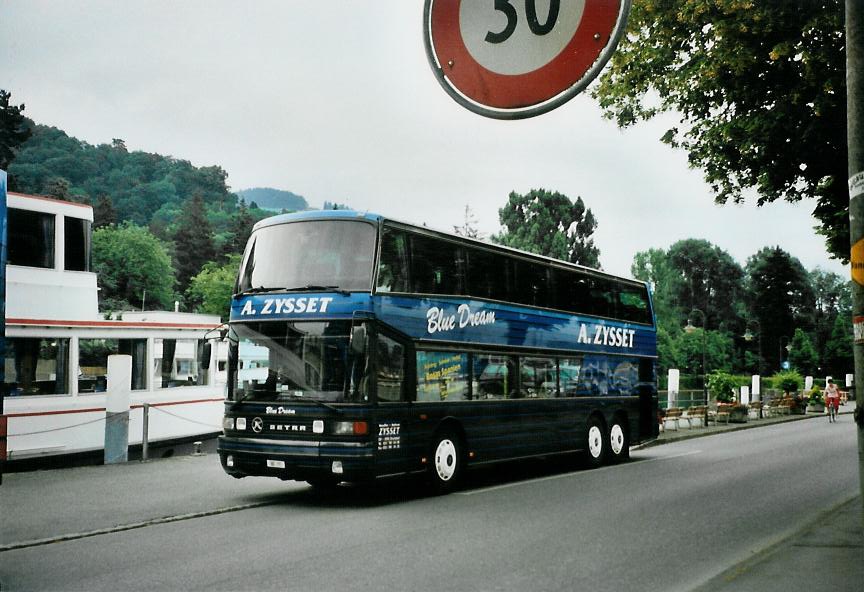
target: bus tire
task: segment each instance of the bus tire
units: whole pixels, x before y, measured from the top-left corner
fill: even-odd
[[[450,493],[456,487],[461,478],[464,468],[464,460],[462,442],[454,430],[446,429],[436,433],[431,442],[428,471],[427,475],[433,490],[438,494]]]
[[[586,450],[585,455],[588,465],[592,468],[596,468],[605,464],[608,455],[609,443],[608,433],[602,420],[596,416],[589,417],[586,435]]]
[[[618,415],[613,420],[609,432],[609,454],[610,458],[613,463],[618,463],[626,461],[629,457],[629,438],[627,424],[623,416]]]

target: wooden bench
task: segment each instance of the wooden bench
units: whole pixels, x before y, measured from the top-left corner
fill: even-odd
[[[679,422],[682,416],[682,409],[675,407],[666,410],[666,412],[663,423],[665,430],[666,422],[670,422],[674,424],[676,432],[679,430]]]
[[[791,400],[781,399],[773,399],[768,403],[767,410],[767,416],[788,415],[791,411]]]
[[[754,401],[749,404],[748,413],[753,414],[754,419],[758,419],[761,415],[760,411],[762,410],[762,401]]]
[[[685,410],[685,412],[682,416],[682,419],[687,419],[689,425],[692,429],[694,421],[696,421],[696,427],[701,426],[705,424],[706,408],[703,404],[699,406],[692,406]]]
[[[727,425],[728,425],[731,414],[734,405],[730,404],[718,403],[715,418],[715,423],[719,423],[722,418]]]

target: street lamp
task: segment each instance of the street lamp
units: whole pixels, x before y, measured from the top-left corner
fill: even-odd
[[[750,330],[750,325],[753,324],[757,325],[758,352],[757,373],[761,375],[762,371],[761,365],[762,363],[762,340],[761,325],[759,321],[755,319],[747,320],[747,328],[743,336],[744,340],[751,343],[754,338],[754,334]]]
[[[785,369],[783,356],[784,357],[783,351],[785,348],[787,354],[792,352],[792,346],[789,342],[789,336],[781,336],[780,341],[780,366],[781,370]]]
[[[703,394],[705,401],[705,425],[707,428],[708,414],[708,400],[706,368],[707,331],[706,324],[706,316],[704,312],[697,308],[693,308],[688,315],[685,331],[689,333],[695,329],[691,322],[691,318],[694,313],[700,313],[702,320],[702,327],[703,331],[702,338],[702,367],[703,389]]]

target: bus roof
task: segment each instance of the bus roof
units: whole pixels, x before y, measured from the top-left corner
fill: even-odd
[[[259,229],[276,225],[300,221],[327,220],[362,220],[376,224],[383,222],[388,222],[396,224],[405,229],[433,235],[463,243],[475,245],[482,248],[504,251],[519,255],[530,259],[539,260],[565,267],[577,268],[593,274],[645,286],[645,281],[615,275],[604,271],[503,245],[480,239],[466,237],[443,230],[424,226],[420,226],[414,223],[406,222],[369,212],[363,212],[352,210],[308,210],[306,211],[282,214],[263,219],[254,225],[253,232]]]

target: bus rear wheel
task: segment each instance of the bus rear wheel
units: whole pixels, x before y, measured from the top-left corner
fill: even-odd
[[[601,466],[606,462],[609,446],[609,438],[604,424],[598,417],[594,416],[589,419],[587,432],[586,451],[586,458],[588,463],[591,468],[595,468]]]
[[[617,463],[625,461],[629,458],[629,440],[627,426],[625,421],[622,417],[618,416],[613,421],[609,431],[609,439],[610,441],[609,452],[612,462]]]
[[[464,467],[461,441],[457,434],[450,430],[440,432],[433,438],[430,453],[430,460],[428,470],[428,478],[433,488],[436,493],[447,493],[453,490],[460,480]]]

